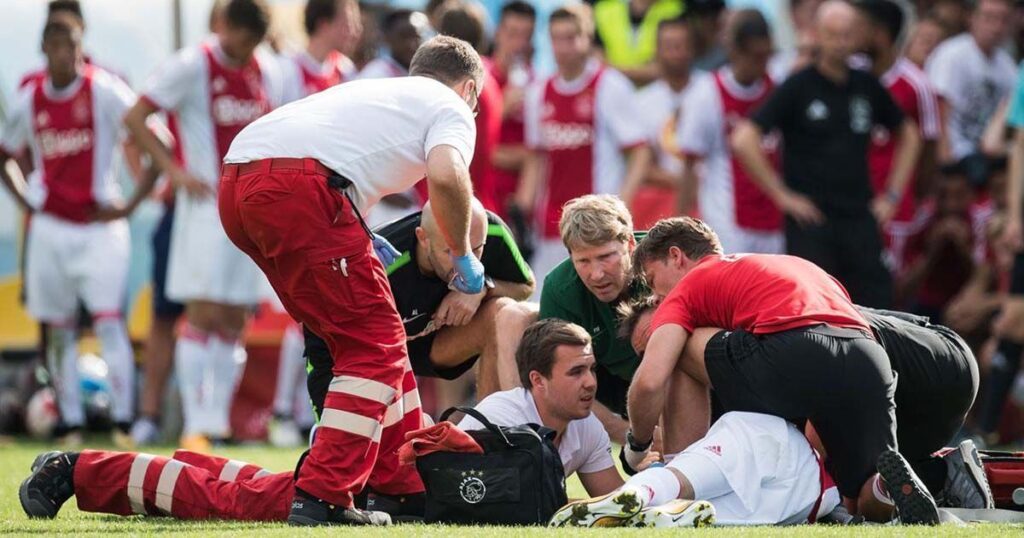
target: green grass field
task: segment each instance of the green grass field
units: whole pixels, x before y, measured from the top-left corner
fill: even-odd
[[[265,536],[325,536],[343,533],[350,536],[437,537],[467,536],[488,538],[535,537],[555,538],[565,536],[598,535],[603,536],[665,534],[672,532],[635,529],[553,530],[542,528],[464,527],[433,525],[409,525],[384,529],[330,528],[312,530],[291,528],[284,524],[245,523],[222,521],[184,522],[166,518],[119,517],[78,512],[73,499],[69,501],[54,521],[30,521],[23,513],[17,498],[17,487],[28,474],[29,465],[36,454],[48,448],[41,443],[17,443],[0,446],[0,535],[40,536],[59,535],[67,537],[121,535],[228,536],[260,537]],[[790,528],[759,527],[755,528],[717,528],[680,531],[696,536],[735,536],[750,537],[783,536],[789,538],[863,536],[897,536],[920,537],[974,535],[1018,537],[1024,535],[1024,526],[977,524],[966,528],[832,527],[827,526]],[[272,470],[286,470],[292,467],[300,451],[257,447],[237,447],[224,450],[221,455],[258,464]],[[570,497],[582,497],[584,491],[575,479],[569,483]],[[148,451],[156,454],[171,455],[172,446]]]

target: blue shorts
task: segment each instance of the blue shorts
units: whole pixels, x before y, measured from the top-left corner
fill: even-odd
[[[165,296],[165,289],[171,236],[174,218],[174,203],[167,205],[163,214],[152,236],[153,258],[152,276],[153,298],[153,312],[155,317],[166,319],[176,319],[184,313],[184,305],[170,300]]]

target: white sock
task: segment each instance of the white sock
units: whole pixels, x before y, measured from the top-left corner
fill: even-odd
[[[305,383],[305,374],[304,343],[302,334],[296,325],[292,325],[287,328],[282,339],[280,347],[279,364],[273,408],[274,414],[282,416],[292,416],[297,409],[296,403],[299,396],[296,389],[299,382]]]
[[[204,378],[209,361],[208,342],[210,338],[210,334],[188,325],[177,339],[175,349],[175,372],[181,397],[184,424],[183,429],[183,435],[191,435],[203,433],[204,413]]]
[[[623,487],[631,487],[650,493],[646,506],[657,506],[678,498],[680,487],[678,479],[671,471],[664,467],[657,467],[641,471],[627,480]]]
[[[694,497],[698,500],[710,500],[733,492],[733,488],[718,465],[703,455],[689,452],[683,452],[675,457],[669,466],[676,469],[682,473],[690,483],[694,491]]]
[[[66,327],[49,326],[48,330],[47,353],[47,364],[52,380],[61,417],[65,425],[72,427],[80,427],[84,425],[85,418],[81,395],[80,379],[77,366],[78,352],[77,332],[74,328]]]
[[[229,340],[217,335],[210,337],[210,363],[212,367],[212,380],[209,394],[208,405],[205,409],[209,422],[206,432],[211,436],[222,437],[230,437],[230,412],[237,386],[243,372],[247,354],[238,339]]]
[[[112,397],[111,415],[115,423],[130,423],[134,415],[135,368],[134,357],[126,327],[121,318],[105,317],[94,321],[94,330],[101,344],[103,356],[108,366],[108,375],[111,383]]]

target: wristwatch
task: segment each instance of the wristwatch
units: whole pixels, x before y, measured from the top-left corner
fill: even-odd
[[[626,439],[627,443],[632,451],[637,452],[641,452],[645,451],[649,449],[653,443],[653,437],[645,443],[640,443],[635,439],[631,430],[629,430],[626,435]]]

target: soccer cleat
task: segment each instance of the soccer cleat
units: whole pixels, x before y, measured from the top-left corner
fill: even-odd
[[[643,509],[628,522],[628,526],[647,528],[654,528],[703,527],[712,525],[715,520],[715,509],[710,502],[699,500],[681,500],[677,499],[664,504]]]
[[[291,525],[297,526],[353,525],[362,526],[384,526],[391,525],[391,517],[388,513],[336,506],[320,500],[312,498],[301,493],[297,493],[292,502],[287,522]]]
[[[602,496],[571,502],[555,512],[550,521],[548,526],[557,527],[610,527],[625,526],[627,522],[645,508],[648,498],[644,493],[635,488],[622,488]]]
[[[935,525],[939,523],[939,515],[934,499],[903,457],[898,452],[891,450],[886,450],[878,457],[877,466],[879,474],[885,483],[887,490],[895,505],[897,516],[901,524],[916,524]]]
[[[24,512],[31,518],[54,518],[59,511],[64,502],[74,495],[73,479],[74,467],[78,457],[78,453],[72,452],[49,453],[40,455],[33,464],[35,468],[30,476],[23,481],[19,489],[19,499]]]
[[[49,451],[40,454],[34,459],[30,467],[30,471],[34,472],[46,462],[52,458],[59,456],[63,452],[59,451]]]
[[[182,449],[203,454],[210,454],[212,451],[212,445],[210,441],[205,435],[199,434],[193,434],[189,435],[183,435],[180,440],[179,444]]]
[[[961,442],[957,449],[942,457],[947,466],[947,476],[945,484],[937,499],[940,506],[956,508],[987,509],[995,508],[994,501],[988,481],[976,447],[972,440],[968,439]]]

